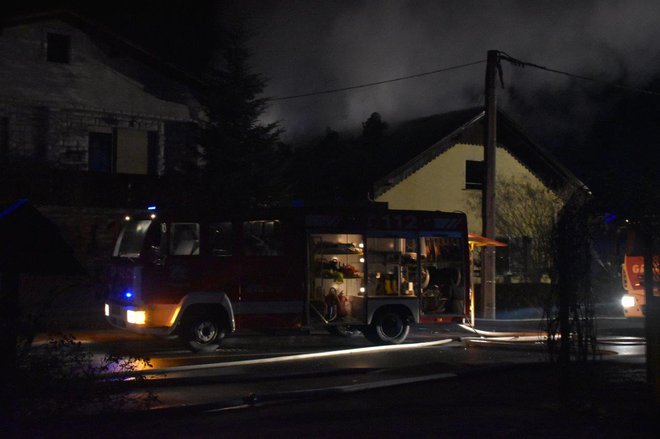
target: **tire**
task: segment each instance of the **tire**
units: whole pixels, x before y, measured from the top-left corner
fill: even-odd
[[[365,329],[365,337],[374,344],[400,344],[406,339],[410,331],[410,327],[405,317],[399,312],[392,310],[388,310],[377,313],[374,317],[371,324]]]
[[[212,352],[218,349],[226,331],[219,318],[208,314],[201,314],[197,315],[192,315],[186,319],[181,332],[181,337],[185,346],[194,352]]]
[[[350,338],[360,335],[361,331],[355,327],[348,325],[338,325],[336,326],[327,326],[326,328],[329,333],[336,336],[341,337]]]

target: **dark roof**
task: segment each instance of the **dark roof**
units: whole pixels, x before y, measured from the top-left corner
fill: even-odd
[[[458,143],[484,144],[484,108],[472,108],[418,119],[399,125],[387,138],[386,145],[390,153],[388,172],[374,184],[374,195],[379,196],[417,171],[434,159]],[[571,193],[577,189],[588,192],[588,188],[545,150],[526,136],[514,121],[498,109],[497,146],[505,149],[551,189],[559,194],[564,194],[568,188]]]
[[[182,100],[182,96],[191,90],[182,90],[172,82],[195,89],[203,85],[202,79],[162,59],[155,54],[114,32],[102,24],[70,10],[52,10],[43,12],[14,16],[0,20],[0,30],[9,27],[40,22],[46,20],[60,20],[80,30],[89,36],[108,56],[107,63],[117,70],[144,83],[146,90],[165,99],[174,100]],[[118,54],[124,54],[149,68],[136,68],[123,60]]]

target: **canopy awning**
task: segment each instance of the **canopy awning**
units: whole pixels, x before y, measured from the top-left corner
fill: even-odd
[[[507,244],[496,240],[472,233],[468,233],[468,240],[471,248],[477,246],[488,246],[503,247],[507,246]]]

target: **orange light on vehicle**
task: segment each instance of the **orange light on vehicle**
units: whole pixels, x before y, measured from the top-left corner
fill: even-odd
[[[170,326],[172,326],[175,322],[177,318],[181,308],[179,305],[175,310],[170,320]]]
[[[127,322],[133,324],[140,325],[144,325],[146,322],[146,313],[144,310],[138,311],[131,310],[127,310]]]

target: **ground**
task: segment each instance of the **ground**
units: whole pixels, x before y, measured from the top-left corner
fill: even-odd
[[[461,373],[455,378],[346,394],[340,394],[293,401],[255,401],[242,408],[203,414],[199,409],[186,407],[149,413],[128,414],[91,419],[80,418],[55,420],[46,424],[14,426],[15,437],[76,437],[92,435],[96,437],[213,437],[220,435],[232,437],[311,437],[318,438],[333,437],[493,437],[497,438],[526,437],[614,437],[655,438],[660,428],[660,410],[650,402],[645,381],[645,365],[639,361],[601,360],[572,366],[567,382],[554,364],[530,364],[477,368]]]

